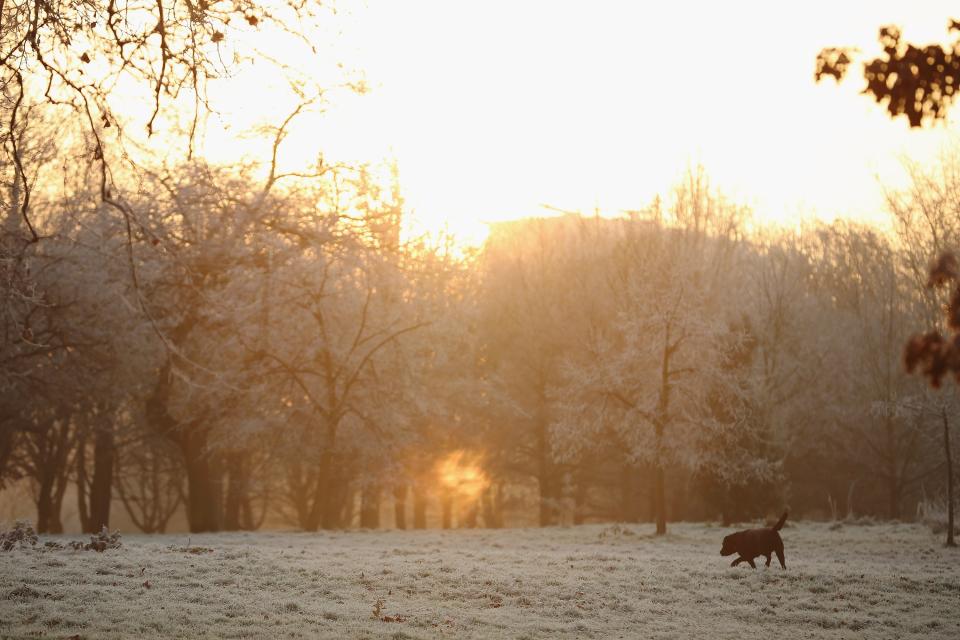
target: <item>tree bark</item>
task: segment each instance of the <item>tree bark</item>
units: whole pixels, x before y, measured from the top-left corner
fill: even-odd
[[[107,420],[103,420],[98,424],[94,439],[94,472],[90,495],[90,519],[91,533],[96,533],[103,527],[110,527],[110,512],[112,500],[112,488],[114,472],[115,453],[115,443],[113,427]]]
[[[56,480],[54,472],[51,471],[43,474],[36,500],[37,510],[37,525],[36,529],[38,533],[63,534],[63,527],[60,517],[61,503],[57,498],[55,484]]]
[[[194,533],[219,531],[222,525],[221,478],[213,476],[217,466],[207,448],[207,430],[203,425],[203,415],[187,424],[179,424],[170,414],[167,408],[171,392],[172,378],[172,362],[168,359],[160,371],[152,394],[146,399],[145,406],[147,419],[156,433],[170,439],[177,444],[182,455],[187,477],[187,512],[190,531]],[[173,332],[174,343],[188,336],[194,320],[191,316],[187,316]]]
[[[69,412],[62,410],[38,426],[33,446],[32,475],[38,484],[36,496],[37,515],[37,533],[63,533],[61,514],[63,498],[69,481],[72,464],[70,457],[73,452],[76,442]]]
[[[222,524],[222,510],[220,498],[219,479],[214,477],[215,465],[207,448],[207,435],[205,430],[198,426],[192,424],[182,435],[181,442],[187,474],[187,505],[189,528],[192,533],[211,532],[220,531]]]

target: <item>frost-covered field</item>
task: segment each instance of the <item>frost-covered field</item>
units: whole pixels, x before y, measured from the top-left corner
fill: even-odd
[[[648,536],[651,526],[588,526],[539,530],[224,534],[192,537],[188,553],[186,536],[124,536],[122,548],[105,552],[17,550],[0,554],[0,637],[91,638],[160,637],[524,638],[743,638],[903,638],[960,637],[960,551],[946,549],[926,529],[911,525],[835,526],[808,523],[784,528],[788,569],[729,567],[729,558],[719,557],[720,540],[728,530],[713,526],[680,524],[664,540]]]

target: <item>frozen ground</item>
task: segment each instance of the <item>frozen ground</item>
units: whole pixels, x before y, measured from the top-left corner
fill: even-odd
[[[814,638],[960,638],[960,551],[942,548],[940,540],[918,525],[838,526],[790,523],[783,531],[788,570],[729,566],[729,559],[719,557],[720,538],[731,530],[705,525],[672,525],[672,533],[662,540],[648,536],[651,526],[590,526],[541,530],[222,534],[192,537],[188,553],[186,536],[124,536],[122,548],[101,553],[68,550],[0,552],[0,637],[90,638],[318,638]]]

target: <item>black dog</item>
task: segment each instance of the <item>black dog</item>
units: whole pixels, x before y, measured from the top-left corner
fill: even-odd
[[[730,565],[735,566],[739,563],[744,561],[749,563],[751,567],[756,568],[754,560],[757,556],[766,556],[766,566],[769,567],[771,562],[771,554],[775,552],[783,569],[785,569],[784,549],[783,542],[778,532],[784,524],[789,513],[785,511],[777,523],[771,528],[751,529],[737,532],[724,537],[720,556],[727,556],[735,553],[739,556]]]

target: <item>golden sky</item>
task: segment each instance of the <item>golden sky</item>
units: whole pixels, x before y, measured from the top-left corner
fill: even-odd
[[[398,159],[406,198],[425,230],[447,225],[468,238],[481,239],[484,222],[547,213],[541,205],[609,214],[647,204],[656,193],[665,193],[689,165],[703,164],[714,183],[732,197],[752,205],[759,221],[791,223],[804,216],[850,216],[881,223],[884,218],[878,178],[888,184],[902,184],[901,156],[930,162],[956,135],[953,123],[911,132],[904,120],[894,122],[868,98],[857,94],[864,84],[858,67],[843,86],[813,83],[814,57],[824,45],[853,45],[875,54],[877,27],[890,23],[901,25],[908,40],[947,42],[947,19],[960,16],[956,2],[934,1],[682,2],[405,1],[373,0],[360,4],[341,2],[328,52],[350,67],[362,69],[373,90],[363,97],[338,96],[325,116],[304,120],[286,150],[292,163],[324,151],[327,157],[374,160],[389,155]],[[260,114],[280,116],[282,87],[264,86],[277,79],[260,79],[257,91],[249,91],[249,75],[236,77],[237,112],[230,131],[222,133],[210,122],[209,154],[236,153],[229,137]],[[277,42],[276,51],[297,45]]]

